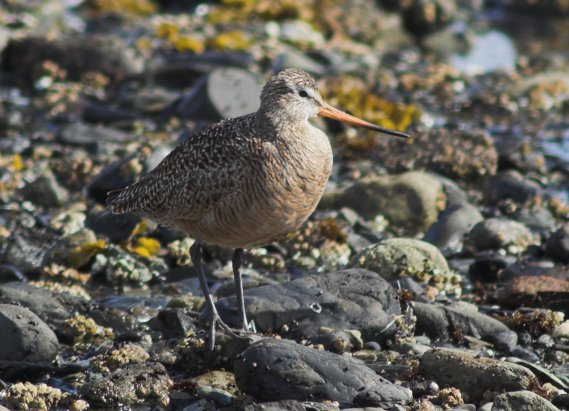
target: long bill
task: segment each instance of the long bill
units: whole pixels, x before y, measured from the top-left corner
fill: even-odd
[[[358,126],[362,127],[385,134],[391,135],[402,138],[407,138],[411,137],[408,134],[401,132],[381,127],[373,124],[344,112],[326,103],[324,103],[320,108],[318,115],[322,117],[325,117],[333,119],[338,120],[347,124]]]

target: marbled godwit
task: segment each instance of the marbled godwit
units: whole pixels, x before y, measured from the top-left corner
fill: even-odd
[[[213,349],[216,322],[226,331],[233,332],[221,320],[209,291],[202,264],[201,242],[235,249],[232,263],[241,326],[247,328],[240,269],[244,248],[269,244],[298,228],[313,212],[321,198],[332,167],[332,149],[325,133],[309,123],[308,118],[323,116],[391,135],[407,138],[407,134],[382,128],[338,110],[324,102],[317,89],[315,81],[305,72],[295,69],[288,69],[273,76],[262,89],[260,109],[255,113],[222,121],[207,128],[178,145],[158,166],[132,185],[109,193],[107,203],[114,214],[129,212],[152,219],[164,225],[187,232],[196,240],[190,249],[191,258],[198,271],[200,283],[210,315],[209,346]]]

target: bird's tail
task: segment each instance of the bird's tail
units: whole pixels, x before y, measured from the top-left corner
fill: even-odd
[[[113,214],[120,214],[128,212],[134,209],[131,196],[130,197],[128,188],[124,189],[111,190],[107,193],[106,204]]]

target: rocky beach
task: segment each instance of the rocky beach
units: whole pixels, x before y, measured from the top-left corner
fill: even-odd
[[[569,202],[569,2],[562,0],[533,1],[391,0],[226,0],[197,2],[180,0],[0,0],[0,410],[17,410],[356,411],[542,411],[569,410]],[[318,117],[312,123],[327,133],[334,151],[333,172],[317,210],[301,228],[277,242],[245,251],[242,268],[247,316],[256,331],[236,338],[218,329],[214,350],[208,350],[206,306],[189,250],[194,238],[132,214],[111,214],[105,203],[107,192],[127,186],[158,165],[174,147],[215,122],[257,111],[262,87],[272,74],[293,66],[313,75],[326,102],[385,128],[410,133],[406,141]],[[205,272],[220,315],[230,326],[239,326],[230,250],[205,244],[203,252]]]

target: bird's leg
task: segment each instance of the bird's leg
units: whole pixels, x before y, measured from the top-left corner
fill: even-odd
[[[213,350],[215,343],[215,324],[219,322],[219,326],[234,337],[239,338],[239,336],[234,333],[229,326],[226,325],[221,319],[218,313],[208,287],[202,261],[202,251],[201,246],[196,240],[190,248],[190,254],[193,264],[198,270],[198,275],[202,292],[206,301],[210,316],[209,345],[210,350]]]
[[[239,320],[241,321],[241,325],[244,330],[247,330],[248,326],[246,314],[245,309],[243,290],[242,278],[240,270],[242,264],[243,258],[243,254],[244,250],[241,248],[237,248],[234,252],[232,260],[232,264],[234,277],[235,291],[236,291],[238,308],[239,314]]]

